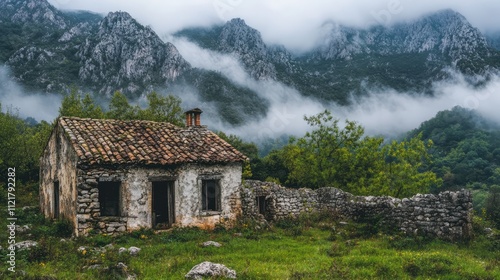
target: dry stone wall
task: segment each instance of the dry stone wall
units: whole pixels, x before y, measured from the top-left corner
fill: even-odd
[[[316,211],[331,211],[346,219],[361,220],[376,218],[380,223],[395,226],[407,234],[436,236],[445,239],[455,239],[468,238],[471,232],[472,214],[472,199],[470,191],[464,190],[453,192],[448,191],[437,194],[419,194],[409,198],[400,199],[386,196],[381,197],[367,196],[356,196],[335,188],[321,188],[316,190],[306,189],[288,189],[274,183],[246,180],[242,188],[242,209],[244,215],[258,217],[264,216],[267,220],[276,220],[293,217],[297,217],[302,213],[310,213]]]
[[[100,212],[99,192],[98,185],[99,180],[105,177],[107,181],[122,181],[125,176],[125,171],[121,170],[97,169],[92,169],[90,170],[79,170],[78,182],[77,211],[77,228],[79,235],[84,235],[91,229],[98,233],[114,234],[115,233],[125,232],[127,228],[127,217],[101,217]]]

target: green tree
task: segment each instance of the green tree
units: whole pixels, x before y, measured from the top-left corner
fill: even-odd
[[[67,95],[63,98],[61,106],[59,109],[59,116],[75,116],[82,117],[83,111],[83,109],[80,95],[77,90],[76,88],[73,88],[68,95]]]
[[[296,140],[292,139],[291,144],[285,147],[285,164],[290,171],[289,180],[294,181],[300,186],[309,187],[320,187],[331,186],[346,189],[351,167],[350,164],[354,158],[354,151],[359,145],[364,132],[363,128],[354,122],[346,121],[343,130],[339,125],[339,121],[334,119],[329,111],[325,111],[315,116],[305,117],[305,119],[309,125],[316,128],[311,132],[307,132],[304,137]]]
[[[385,188],[384,192],[396,197],[403,197],[412,195],[419,192],[428,192],[431,187],[439,187],[442,183],[442,179],[439,179],[434,172],[428,171],[424,167],[430,163],[430,156],[427,151],[432,145],[432,141],[425,142],[421,140],[421,134],[408,140],[399,142],[393,141],[388,145],[383,148],[384,154],[386,157],[386,161],[383,172],[380,174],[382,179],[377,186],[380,188]]]
[[[112,119],[118,119],[127,120],[138,119],[138,111],[141,109],[137,106],[131,106],[125,95],[118,91],[116,91],[113,95],[110,101],[109,107],[109,111],[106,112],[106,117]]]
[[[346,121],[344,127],[340,127],[338,120],[333,119],[329,111],[325,111],[317,115],[304,118],[315,129],[299,139],[292,139],[290,144],[284,148],[284,153],[283,157],[285,165],[290,171],[287,182],[302,187],[318,187],[333,186],[360,195],[388,195],[400,197],[428,191],[431,186],[441,184],[441,180],[431,171],[425,171],[424,168],[430,159],[427,151],[433,142],[424,143],[419,136],[400,142],[394,141],[387,145],[383,145],[384,139],[376,137],[364,137],[364,128],[353,121]]]
[[[91,95],[87,93],[81,101],[81,102],[83,117],[98,119],[104,118],[104,113],[100,105],[96,104],[94,100],[92,99]]]
[[[168,122],[180,126],[184,126],[183,117],[183,111],[180,105],[181,103],[181,99],[172,95],[162,96],[155,92],[151,92],[151,93],[147,95],[148,105],[146,109],[138,111],[138,117],[141,119],[145,119],[155,121],[164,122]]]
[[[24,121],[11,109],[7,109],[5,113],[0,112],[0,166],[3,171],[10,167],[16,168],[16,179],[21,182],[34,181],[38,180],[38,161],[46,144],[52,128],[47,122],[42,122],[33,126],[29,125]]]
[[[61,106],[59,110],[59,116],[72,116],[86,118],[92,118],[97,119],[104,118],[104,114],[101,107],[92,99],[91,95],[87,93],[82,99],[76,88],[71,90],[70,94],[66,95],[63,99]]]

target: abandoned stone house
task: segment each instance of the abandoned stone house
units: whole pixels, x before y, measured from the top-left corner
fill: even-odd
[[[61,117],[54,128],[40,160],[40,208],[46,217],[70,220],[74,228],[74,235],[85,235],[92,231],[100,233],[113,233],[146,228],[167,228],[173,226],[195,226],[210,228],[222,220],[234,220],[241,212],[240,188],[243,162],[247,160],[245,156],[200,123],[201,110],[195,109],[186,112],[186,127],[182,128],[165,122],[112,120],[69,117]]]

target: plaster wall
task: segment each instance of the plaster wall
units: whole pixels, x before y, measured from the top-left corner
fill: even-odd
[[[77,225],[76,214],[77,186],[76,188],[77,176],[76,168],[77,162],[77,156],[66,137],[61,133],[61,128],[57,127],[51,135],[40,161],[40,186],[39,191],[40,209],[46,218],[56,218],[55,208],[54,192],[56,181],[59,185],[59,218],[70,220],[75,229]]]
[[[210,165],[189,164],[174,168],[161,168],[131,167],[114,169],[108,168],[97,168],[79,171],[78,186],[78,234],[86,235],[91,229],[100,232],[113,234],[119,232],[135,230],[142,228],[149,228],[153,227],[152,207],[153,203],[152,190],[153,181],[172,181],[174,185],[175,219],[174,226],[196,226],[204,228],[211,228],[220,222],[233,221],[241,212],[241,205],[239,188],[241,183],[241,164],[226,164]],[[98,183],[108,181],[121,182],[120,189],[120,217],[100,217],[99,191]],[[218,181],[221,191],[221,211],[213,212],[202,211],[202,181],[206,179],[213,179]]]

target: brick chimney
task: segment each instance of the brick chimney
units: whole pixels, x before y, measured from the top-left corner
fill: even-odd
[[[201,126],[201,117],[202,110],[198,108],[195,108],[185,112],[186,116],[186,127],[197,126]],[[194,120],[194,125],[193,123]]]

